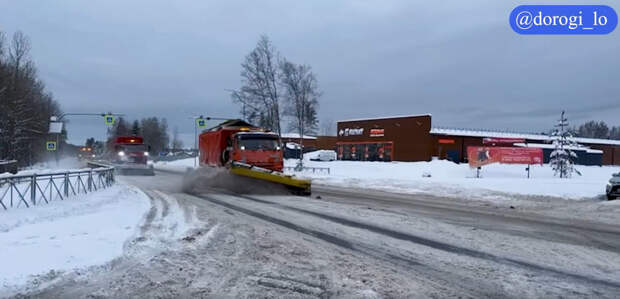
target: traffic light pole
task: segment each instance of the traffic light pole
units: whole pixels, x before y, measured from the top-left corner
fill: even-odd
[[[194,158],[194,168],[196,168],[197,164],[197,160],[199,156],[199,152],[197,148],[197,128],[198,126],[195,119],[194,122],[195,135],[194,140],[194,148],[196,155]]]
[[[194,168],[196,168],[198,163],[197,162],[200,156],[200,152],[198,148],[198,138],[197,131],[198,127],[197,120],[200,119],[204,119],[205,121],[212,120],[230,120],[231,118],[208,117],[205,117],[202,115],[198,116],[195,116],[190,118],[194,120],[194,129],[195,133],[194,140],[194,150],[196,151],[196,155],[194,158]]]
[[[67,116],[98,116],[102,117],[111,116],[124,116],[124,114],[102,113],[64,113],[57,116],[50,116],[50,121],[53,122],[62,122],[63,118]],[[62,133],[62,129],[59,133],[55,133],[56,137],[56,143],[55,158],[57,166],[59,165],[59,160],[60,142],[59,137]]]

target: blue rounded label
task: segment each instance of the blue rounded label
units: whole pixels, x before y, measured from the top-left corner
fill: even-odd
[[[522,5],[515,8],[511,13],[509,18],[509,22],[513,30],[520,34],[609,34],[617,27],[618,17],[614,9],[605,5]]]

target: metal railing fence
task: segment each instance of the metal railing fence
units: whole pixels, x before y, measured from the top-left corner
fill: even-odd
[[[323,172],[327,172],[327,174],[330,174],[330,168],[328,167],[305,167],[305,166],[300,169],[299,167],[284,167],[285,172],[286,171],[295,172],[309,172],[311,171],[312,173]]]
[[[82,170],[52,173],[4,176],[0,177],[0,206],[6,210],[10,208],[23,206],[28,207],[40,204],[44,202],[47,203],[58,199],[63,200],[73,195],[84,194],[104,188],[112,186],[115,180],[114,175],[114,168],[107,167]]]

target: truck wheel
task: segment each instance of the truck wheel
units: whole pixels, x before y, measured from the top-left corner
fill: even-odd
[[[609,200],[613,200],[617,198],[616,197],[611,195],[607,195],[607,199]]]
[[[221,159],[222,166],[226,166],[228,164],[230,157],[230,152],[226,149],[222,152]]]

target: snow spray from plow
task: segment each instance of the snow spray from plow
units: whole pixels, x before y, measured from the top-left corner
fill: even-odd
[[[234,192],[247,193],[255,193],[262,189],[274,190],[283,188],[294,194],[301,195],[310,195],[311,182],[309,180],[299,179],[283,173],[283,154],[282,143],[279,135],[269,131],[252,125],[242,120],[235,119],[224,122],[210,129],[204,131],[199,135],[200,164],[202,169],[217,168],[228,172],[206,180],[204,184],[214,187],[222,186]],[[214,172],[207,170],[201,170],[200,172]]]
[[[183,181],[183,191],[189,193],[196,193],[207,192],[210,190],[223,190],[240,194],[286,195],[292,194],[303,195],[310,195],[311,189],[311,182],[308,180],[299,179],[288,175],[239,163],[236,163],[230,168],[202,167],[198,169],[189,171],[186,174]]]

